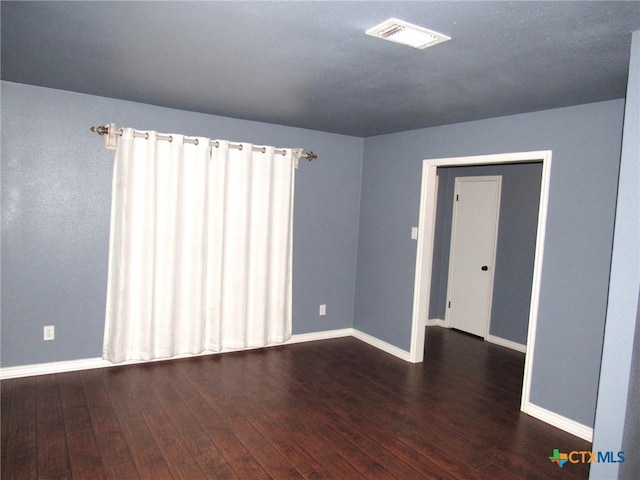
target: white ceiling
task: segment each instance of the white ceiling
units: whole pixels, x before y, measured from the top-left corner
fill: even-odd
[[[640,1],[413,1],[372,1],[88,2],[1,2],[1,79],[200,112],[365,137],[392,132],[618,98],[625,96],[631,31],[640,29]],[[417,50],[367,36],[364,31],[389,17],[396,17],[452,36],[452,40],[425,50]]]

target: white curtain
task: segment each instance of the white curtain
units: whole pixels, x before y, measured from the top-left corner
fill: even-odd
[[[292,236],[294,164],[299,151],[241,144],[241,149],[225,141],[218,141],[218,147],[210,146],[209,138],[197,138],[197,144],[186,143],[182,135],[161,135],[151,131],[142,136],[125,128],[116,148],[114,173],[107,305],[103,357],[113,362],[167,358],[177,355],[263,346],[286,341],[291,335],[292,307]]]

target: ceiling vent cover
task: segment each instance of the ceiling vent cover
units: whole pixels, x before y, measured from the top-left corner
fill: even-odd
[[[373,27],[366,31],[366,34],[386,40],[420,49],[424,49],[451,39],[451,38],[445,35],[413,24],[394,18],[390,18],[382,23]]]

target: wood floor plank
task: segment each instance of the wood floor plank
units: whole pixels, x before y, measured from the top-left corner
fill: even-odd
[[[307,473],[309,474],[304,475],[304,478],[308,480],[335,480],[335,477],[330,472],[325,469],[321,469],[319,470],[314,471]]]
[[[250,420],[252,424],[296,469],[299,472],[306,477],[315,475],[319,475],[325,470],[320,462],[310,455],[308,451],[290,436],[286,433],[286,429],[275,420],[271,420],[265,416],[252,416]]]
[[[284,480],[297,479],[303,479],[302,475],[295,469],[287,459],[283,456],[267,441],[265,440],[258,442],[253,442],[247,447],[250,452],[262,466],[272,479],[276,480],[280,479]]]
[[[517,476],[515,476],[508,472],[493,464],[488,464],[478,469],[477,472],[480,478],[490,478],[493,480],[519,480]]]
[[[420,478],[424,476],[411,466],[403,461],[395,455],[391,453],[387,455],[379,458],[376,460],[389,472],[397,479],[409,479]]]
[[[99,480],[106,479],[107,475],[104,468],[93,430],[84,430],[82,431],[67,432],[67,437],[71,464],[71,468],[74,478],[81,479],[92,479]]]
[[[163,456],[161,451],[148,428],[142,416],[129,413],[121,417],[121,424],[123,424],[124,435],[130,447],[131,455],[141,478],[147,478],[151,480],[161,478],[171,478],[170,470]]]
[[[63,471],[65,472],[61,472],[49,475],[41,476],[38,477],[39,480],[75,480],[71,471]]]
[[[153,364],[140,371],[142,380],[147,381],[143,385],[147,390],[145,404],[140,406],[146,411],[153,411],[158,412],[162,411],[171,412],[171,418],[165,421],[172,422],[176,431],[183,435],[189,435],[201,432],[202,428],[198,420],[188,408],[179,393],[172,384],[165,381],[162,372],[163,365]]]
[[[354,420],[354,417],[344,417],[339,415],[328,407],[315,409],[315,416],[322,422],[340,434],[346,439],[363,451],[367,453],[371,458],[376,459],[388,456],[390,452],[368,436],[366,431],[362,428],[362,424],[371,422],[371,418]],[[300,420],[305,424],[305,419]]]
[[[189,375],[198,371],[192,367],[199,364],[199,359],[193,359],[176,362],[167,362],[166,368],[161,371],[164,377],[164,382],[177,393],[182,404],[188,409],[200,428],[190,433],[182,433],[186,436],[201,432],[208,428],[214,428],[224,423],[214,406],[206,399],[206,392],[202,388],[202,383],[197,380],[194,375]],[[192,429],[184,429],[188,431]]]
[[[269,479],[269,475],[231,430],[225,427],[219,427],[214,429],[210,429],[205,432],[220,451],[239,478],[264,479]]]
[[[103,464],[108,471],[113,467],[124,464],[133,464],[133,460],[121,425],[115,411],[117,407],[112,402],[104,382],[104,377],[100,371],[95,370],[82,373],[83,388],[96,439],[97,446],[100,452]]]
[[[173,475],[176,480],[204,480],[207,478],[197,462],[192,462],[170,467],[171,468]]]
[[[433,461],[425,457],[398,438],[390,438],[385,442],[385,446],[397,457],[413,468],[423,477],[439,480],[465,480],[456,476],[449,471]]]
[[[145,479],[172,478],[170,470],[157,443],[149,429],[144,417],[145,411],[158,410],[162,407],[152,394],[142,372],[146,366],[141,369],[126,367],[119,367],[110,373],[108,380],[108,391],[112,404],[117,406],[115,412],[140,477]]]
[[[234,480],[238,478],[228,462],[206,433],[203,432],[185,437],[183,437],[186,445],[194,457],[207,478],[212,479]]]
[[[314,427],[314,431],[326,442],[345,460],[366,478],[387,479],[394,479],[393,475],[382,465],[359,448],[330,427],[326,425],[318,425]]]
[[[67,374],[58,376],[59,380],[59,384],[60,396],[65,425],[67,433],[89,430],[93,428],[82,381],[82,372],[71,372]]]
[[[36,411],[37,419],[37,465],[39,478],[71,471],[70,459],[68,450],[66,432],[58,382],[59,375],[39,376],[37,380],[38,392]]]
[[[456,451],[443,448],[437,444],[429,441],[423,436],[418,434],[418,432],[413,431],[410,433],[399,436],[404,444],[423,457],[437,465],[442,470],[450,473],[457,478],[468,480],[484,480],[480,475],[474,466],[458,460],[458,454]]]
[[[140,480],[135,464],[132,462],[128,462],[116,465],[115,465],[106,469],[107,480]]]
[[[152,410],[143,412],[143,417],[148,428],[160,450],[166,463],[171,467],[194,463],[195,460],[185,447],[183,443],[181,435],[169,418],[169,415],[165,411]]]
[[[287,429],[287,433],[312,456],[328,471],[333,474],[336,478],[366,478],[348,462],[335,451],[328,443],[324,441],[320,435],[304,427],[295,420],[289,418],[284,422]]]
[[[261,443],[265,441],[264,437],[251,423],[247,417],[238,417],[226,423],[228,427],[241,442],[246,446],[248,446],[254,443]]]
[[[10,401],[10,406],[3,404],[1,409],[7,408],[12,413],[8,421],[6,439],[6,445],[3,445],[3,462],[1,470],[3,478],[21,480],[36,479],[38,475],[37,466],[36,414],[37,383],[32,377],[7,381],[12,384],[10,398],[1,397],[3,401]],[[5,380],[1,383],[4,387]]]
[[[416,478],[420,477],[417,471],[399,459],[392,453],[380,444],[387,437],[387,433],[382,430],[377,430],[370,428],[373,424],[370,418],[354,420],[354,417],[341,417],[330,414],[329,408],[320,410],[319,414],[325,423],[348,440],[361,451],[374,459],[396,478],[404,479],[407,478]]]
[[[11,405],[12,387],[17,382],[13,378],[12,380],[8,380],[2,383],[0,390],[0,430],[1,434],[0,439],[0,464],[5,464],[5,459],[7,448],[8,427],[10,422],[11,414]]]

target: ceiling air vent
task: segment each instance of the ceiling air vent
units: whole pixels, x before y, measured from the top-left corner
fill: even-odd
[[[366,34],[386,40],[420,49],[424,49],[451,39],[450,37],[434,31],[394,18],[390,18],[382,23],[366,31]]]

